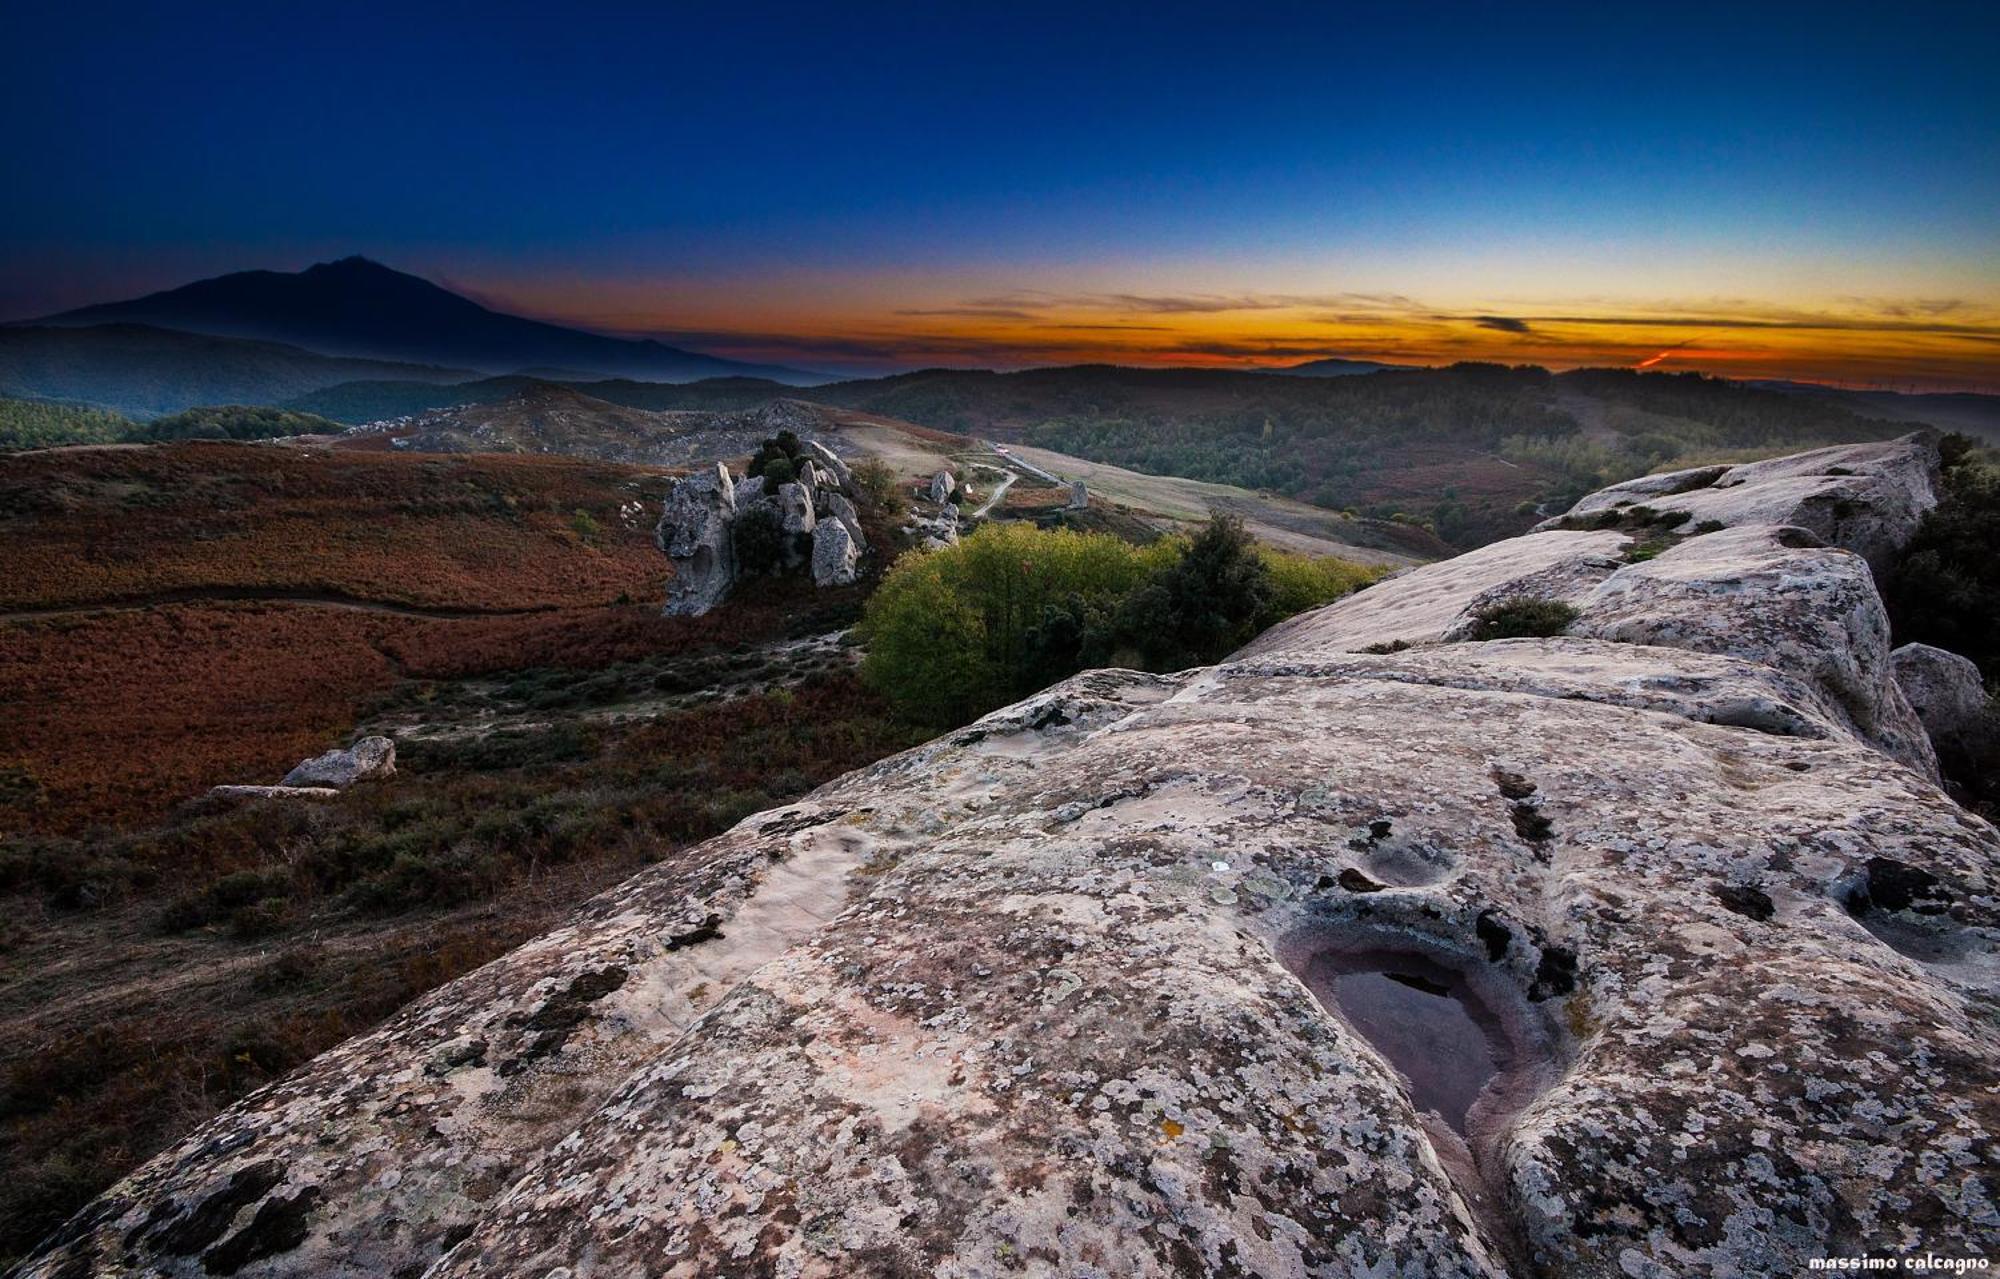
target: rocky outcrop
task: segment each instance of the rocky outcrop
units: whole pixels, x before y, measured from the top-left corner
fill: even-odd
[[[1828,544],[1842,546],[1877,564],[1908,540],[1925,512],[1936,504],[1934,468],[1912,461],[1913,436],[1892,441],[1837,447],[1749,464],[1697,468],[1645,477],[1599,491],[1581,500],[1567,513],[1540,526],[1545,529],[1642,506],[1661,513],[1685,513],[1694,522],[1714,521],[1724,525],[1790,526],[1806,529]]]
[[[1914,718],[1872,624],[1859,555],[1746,520],[1632,563],[1623,533],[1549,531],[1390,579],[1276,631],[1223,665],[1171,675],[1090,672],[670,856],[584,907],[566,926],[459,980],[237,1105],[112,1189],[28,1264],[28,1275],[776,1275],[1791,1276],[1821,1256],[1981,1255],[2000,1231],[2000,835],[1943,796],[1900,733]],[[1456,637],[1479,602],[1532,591],[1578,609],[1566,635],[1480,642]],[[1857,503],[1923,477],[1929,449],[1913,439],[1855,469]]]
[[[805,439],[802,446],[812,458],[817,466],[826,470],[833,476],[835,487],[846,488],[852,483],[852,473],[848,464],[822,442],[816,439]]]
[[[922,549],[933,550],[956,544],[960,535],[960,513],[956,504],[946,501],[928,506],[921,502],[912,510],[902,532],[913,538]]]
[[[812,491],[807,484],[793,482],[780,485],[773,499],[780,514],[784,531],[794,537],[810,536],[815,526],[816,520]]]
[[[283,779],[281,785],[290,788],[344,788],[362,780],[389,776],[395,773],[396,744],[389,738],[378,736],[360,738],[349,748],[331,750],[297,765]]]
[[[776,520],[783,545],[778,557],[786,569],[810,568],[816,586],[845,585],[855,581],[866,542],[855,505],[841,490],[852,474],[830,450],[814,441],[802,441],[796,478],[766,493],[764,480],[751,476],[737,483],[721,464],[680,481],[669,494],[659,526],[658,542],[675,564],[665,610],[668,614],[699,615],[725,600],[743,565],[736,552],[737,533],[747,515]],[[822,532],[829,521],[836,531]]]
[[[673,563],[674,573],[668,585],[664,612],[669,615],[693,616],[707,612],[724,599],[735,578],[735,560],[731,527],[737,508],[735,485],[725,465],[717,464],[678,481],[668,495],[656,532],[656,542]]]

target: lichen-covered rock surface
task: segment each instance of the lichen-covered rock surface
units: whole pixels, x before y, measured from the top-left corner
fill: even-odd
[[[1793,1276],[1828,1254],[1982,1256],[2000,1236],[2000,836],[1939,793],[1914,742],[1858,555],[1745,522],[1628,565],[1616,532],[1546,532],[1386,581],[1267,637],[1229,663],[1172,676],[1091,672],[671,856],[587,906],[569,925],[446,987],[236,1106],[128,1178],[49,1243],[27,1274],[566,1276]],[[1455,642],[1460,615],[1523,584],[1579,609],[1569,635]],[[1914,438],[1868,460],[1885,493],[1913,493],[1932,457]]]
[[[395,773],[396,748],[392,739],[381,736],[362,737],[350,747],[333,749],[296,765],[284,778],[278,788],[318,788],[341,789],[363,780],[390,776]]]

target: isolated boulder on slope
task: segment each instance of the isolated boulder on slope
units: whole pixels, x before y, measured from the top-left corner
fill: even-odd
[[[393,775],[395,771],[395,743],[383,735],[360,738],[350,747],[332,750],[298,764],[282,779],[281,786],[288,788],[344,788],[362,780]]]

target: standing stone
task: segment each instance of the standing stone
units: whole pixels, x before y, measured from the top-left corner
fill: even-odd
[[[1075,510],[1086,509],[1089,504],[1085,482],[1081,480],[1074,480],[1070,486],[1069,508]]]
[[[730,528],[736,509],[735,486],[725,466],[718,464],[679,481],[668,495],[656,533],[656,542],[673,562],[674,575],[668,586],[664,613],[673,616],[696,616],[708,612],[725,598],[737,573]]]
[[[780,486],[775,497],[783,522],[783,527],[788,534],[810,534],[816,525],[814,506],[810,492],[805,485],[794,481]]]
[[[812,573],[816,587],[824,587],[849,584],[855,580],[857,573],[858,553],[855,540],[839,519],[830,519],[817,525],[812,535]]]
[[[934,503],[947,504],[956,486],[955,478],[950,471],[945,470],[937,473],[931,482],[928,492],[929,499]]]
[[[828,518],[836,520],[845,527],[858,546],[865,547],[865,539],[863,535],[857,509],[851,501],[841,493],[829,491],[824,494]]]
[[[852,480],[851,468],[829,448],[817,440],[809,439],[803,442],[804,447],[811,455],[814,462],[831,472],[837,486],[845,488]]]

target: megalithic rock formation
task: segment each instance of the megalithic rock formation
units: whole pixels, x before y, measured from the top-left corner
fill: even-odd
[[[725,465],[718,463],[679,480],[667,496],[656,530],[656,542],[674,564],[674,575],[668,583],[665,614],[691,616],[708,612],[725,598],[737,575],[732,530],[737,508],[735,485]]]
[[[1625,531],[1549,529],[1395,577],[1273,631],[1224,664],[1171,675],[1089,672],[669,857],[583,907],[566,926],[435,992],[219,1115],[101,1197],[24,1267],[25,1275],[735,1276],[740,1275],[1793,1276],[1817,1256],[1988,1253],[1999,1232],[2000,835],[1939,792],[1923,731],[1894,681],[1882,608],[1847,532],[1872,540],[1930,502],[1934,452],[1915,438],[1720,471],[1708,488],[1647,495],[1660,512],[1703,501],[1710,525],[1637,560]],[[1565,635],[1469,640],[1484,606],[1525,596],[1566,600],[1576,611]],[[1833,479],[1847,504],[1830,526],[1801,507]]]

